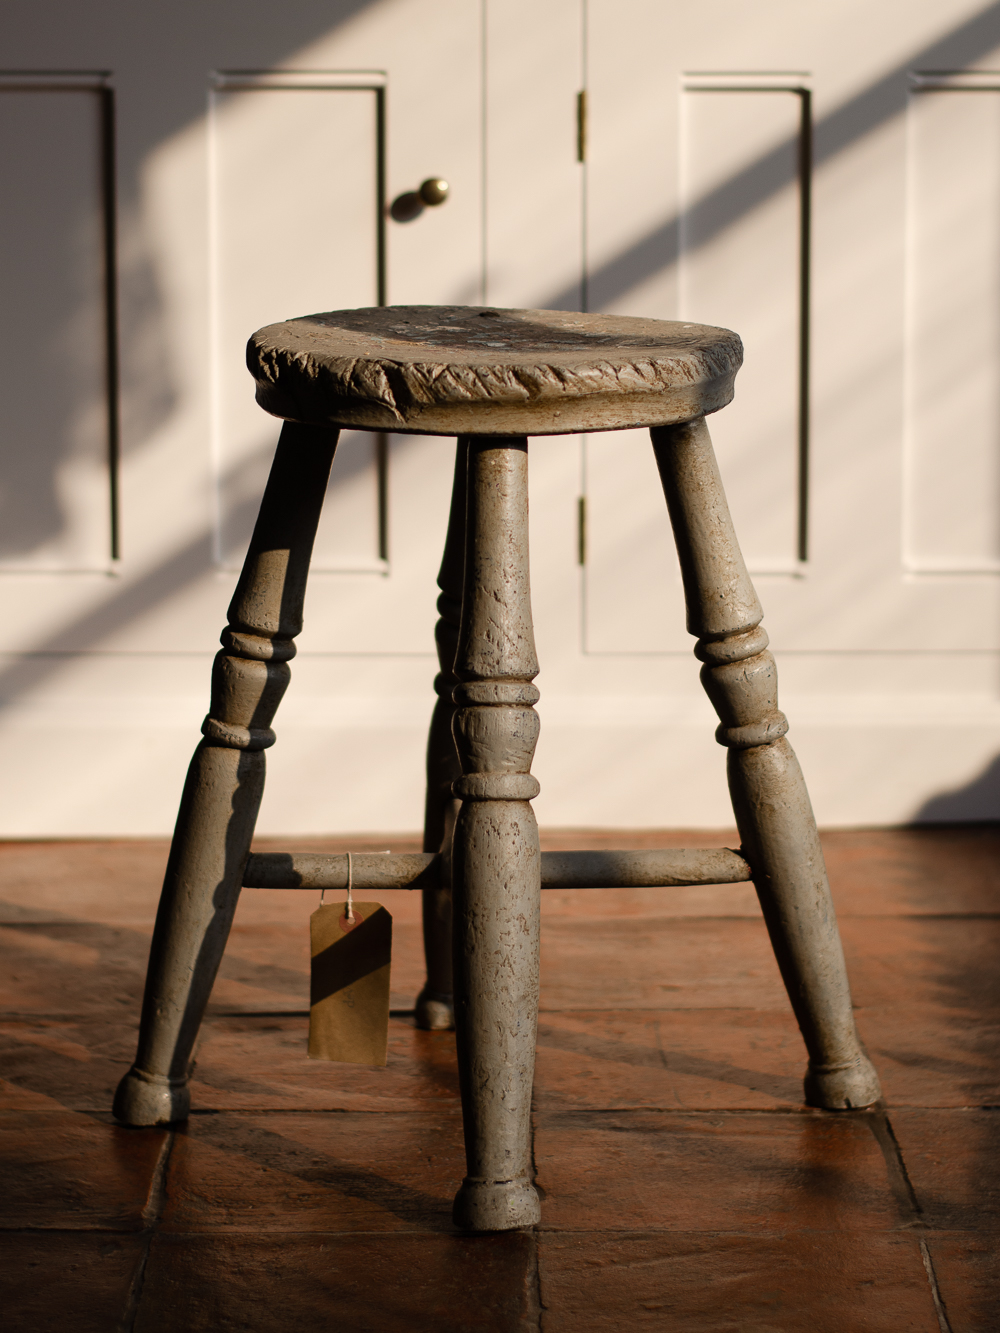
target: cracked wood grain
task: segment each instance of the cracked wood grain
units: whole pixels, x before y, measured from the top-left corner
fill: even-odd
[[[732,399],[734,378],[742,360],[742,342],[732,331],[692,324],[614,316],[540,310],[402,306],[315,314],[265,327],[250,338],[246,360],[256,383],[258,404],[278,417],[317,424],[337,423],[365,429],[451,434],[536,435],[671,424],[716,411]]]

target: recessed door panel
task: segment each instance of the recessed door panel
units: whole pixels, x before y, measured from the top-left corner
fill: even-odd
[[[585,445],[585,647],[592,653],[651,653],[689,649],[691,641],[685,630],[683,595],[670,525],[648,431],[634,430],[586,436]]]
[[[247,80],[235,75],[213,91],[211,102],[211,172],[212,176],[214,419],[219,498],[219,558],[226,566],[240,566],[280,425],[256,406],[244,350],[249,335],[262,325],[317,311],[376,305],[380,302],[381,164],[380,86],[339,86],[336,76],[270,74]],[[384,569],[380,497],[384,492],[385,447],[375,435],[345,431],[336,459],[315,548],[314,571]]]
[[[486,0],[485,15],[486,84],[484,101],[485,163],[485,298],[496,306],[583,309],[583,158],[585,151],[578,98],[583,86],[581,0],[550,0],[543,6],[528,0]]]
[[[681,91],[679,174],[681,207],[673,231],[677,245],[681,316],[694,322],[732,327],[744,338],[745,362],[737,377],[735,402],[708,420],[746,562],[754,573],[790,574],[797,569],[805,542],[803,470],[808,463],[801,398],[804,388],[803,291],[804,191],[804,90],[772,76],[687,76]],[[628,432],[621,436],[591,436],[586,443],[586,645],[590,652],[649,653],[687,649],[679,570],[647,432]],[[669,226],[663,226],[663,260],[669,264]]]
[[[969,75],[919,79],[910,98],[909,303],[907,398],[908,466],[904,540],[908,566],[918,572],[1000,571],[1000,76]]]
[[[109,410],[109,288],[106,264],[109,107],[100,77],[69,82],[56,77],[0,81],[0,178],[4,183],[0,223],[0,307],[3,311],[3,409],[0,415],[0,569],[66,571],[108,569],[113,553],[112,457],[114,450],[112,414]]]
[[[681,143],[680,317],[737,330],[744,342],[745,360],[737,379],[735,402],[709,423],[741,543],[751,572],[793,572],[801,555],[799,497],[800,442],[802,188],[801,175],[804,92],[744,78],[707,76],[687,83],[682,98]]]

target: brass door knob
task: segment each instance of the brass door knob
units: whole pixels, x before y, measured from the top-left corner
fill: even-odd
[[[442,178],[432,177],[423,181],[418,190],[405,192],[396,197],[389,209],[390,216],[397,222],[409,222],[419,217],[427,206],[436,207],[445,202],[449,195],[450,189],[448,182]]]

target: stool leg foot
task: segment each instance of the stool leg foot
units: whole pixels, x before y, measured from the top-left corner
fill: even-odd
[[[454,1202],[453,1221],[458,1228],[474,1232],[485,1232],[509,1230],[537,1225],[541,1216],[540,1204],[537,1192],[530,1183],[514,1181],[499,1182],[475,1180],[466,1177]]]
[[[467,468],[468,443],[460,438],[457,447],[448,529],[438,581],[441,594],[437,602],[439,614],[435,634],[440,670],[434,684],[438,695],[429,732],[426,762],[427,780],[423,850],[442,855],[442,881],[440,887],[423,890],[423,932],[427,980],[415,1004],[416,1026],[426,1030],[449,1030],[454,1028],[451,858],[454,829],[459,804],[452,794],[452,784],[462,773],[453,735],[455,668],[465,561]]]
[[[415,1023],[419,1029],[427,1031],[453,1031],[455,1026],[454,999],[453,993],[433,993],[426,984],[420,992],[415,1003]]]
[[[868,1106],[881,1096],[878,1078],[858,1040],[844,958],[815,821],[801,770],[785,735],[789,725],[777,706],[777,672],[761,624],[762,612],[739,549],[704,419],[651,431],[680,561],[690,632],[699,637],[695,652],[703,663],[701,679],[721,721],[716,738],[729,749],[728,774],[734,812],[775,955],[810,1058],[804,1088],[808,1104],[833,1109]]]
[[[535,1225],[541,1212],[533,1185],[530,1118],[538,1003],[540,856],[537,827],[530,802],[539,789],[529,770],[538,736],[537,690],[531,682],[538,671],[530,612],[527,542],[527,449],[525,439],[471,439],[469,450],[468,527],[465,583],[456,670],[454,731],[463,770],[453,789],[462,802],[453,842],[454,945],[457,1045],[468,1173],[455,1201],[454,1221],[469,1231],[493,1231]]]
[[[134,1066],[119,1083],[113,1102],[113,1115],[122,1124],[141,1127],[169,1124],[187,1119],[190,1111],[190,1093],[186,1080],[173,1080],[166,1076],[146,1074]]]
[[[294,636],[301,630],[303,600],[310,556],[338,433],[286,423],[283,429],[247,557],[229,612],[229,623],[213,668],[211,708],[202,728],[205,738],[194,754],[183,792],[151,946],[136,1061],[119,1085],[112,1110],[119,1120],[130,1125],[154,1125],[186,1118],[191,1100],[187,1086],[193,1049],[233,920],[264,786],[265,750],[275,739],[270,725],[289,678]]]

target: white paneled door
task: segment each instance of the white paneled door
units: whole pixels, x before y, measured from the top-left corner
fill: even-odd
[[[300,313],[390,301],[585,308],[733,326],[747,346],[735,403],[712,423],[724,477],[779,663],[783,699],[821,823],[996,817],[1000,783],[1000,380],[1000,7],[965,0],[682,5],[660,0],[305,0],[143,4],[10,0],[0,85],[0,261],[6,394],[0,430],[0,738],[6,754],[0,832],[8,836],[166,833],[208,698],[208,670],[279,426],[256,408],[242,348],[255,327]],[[542,673],[539,819],[552,825],[727,825],[724,760],[690,649],[670,532],[646,437],[625,433],[540,440],[531,446],[532,581]],[[420,821],[423,743],[432,701],[434,604],[454,448],[448,440],[345,433],[330,483],[292,685],[278,716],[262,832],[414,829]],[[398,224],[387,206],[432,175],[450,181],[448,202]]]

